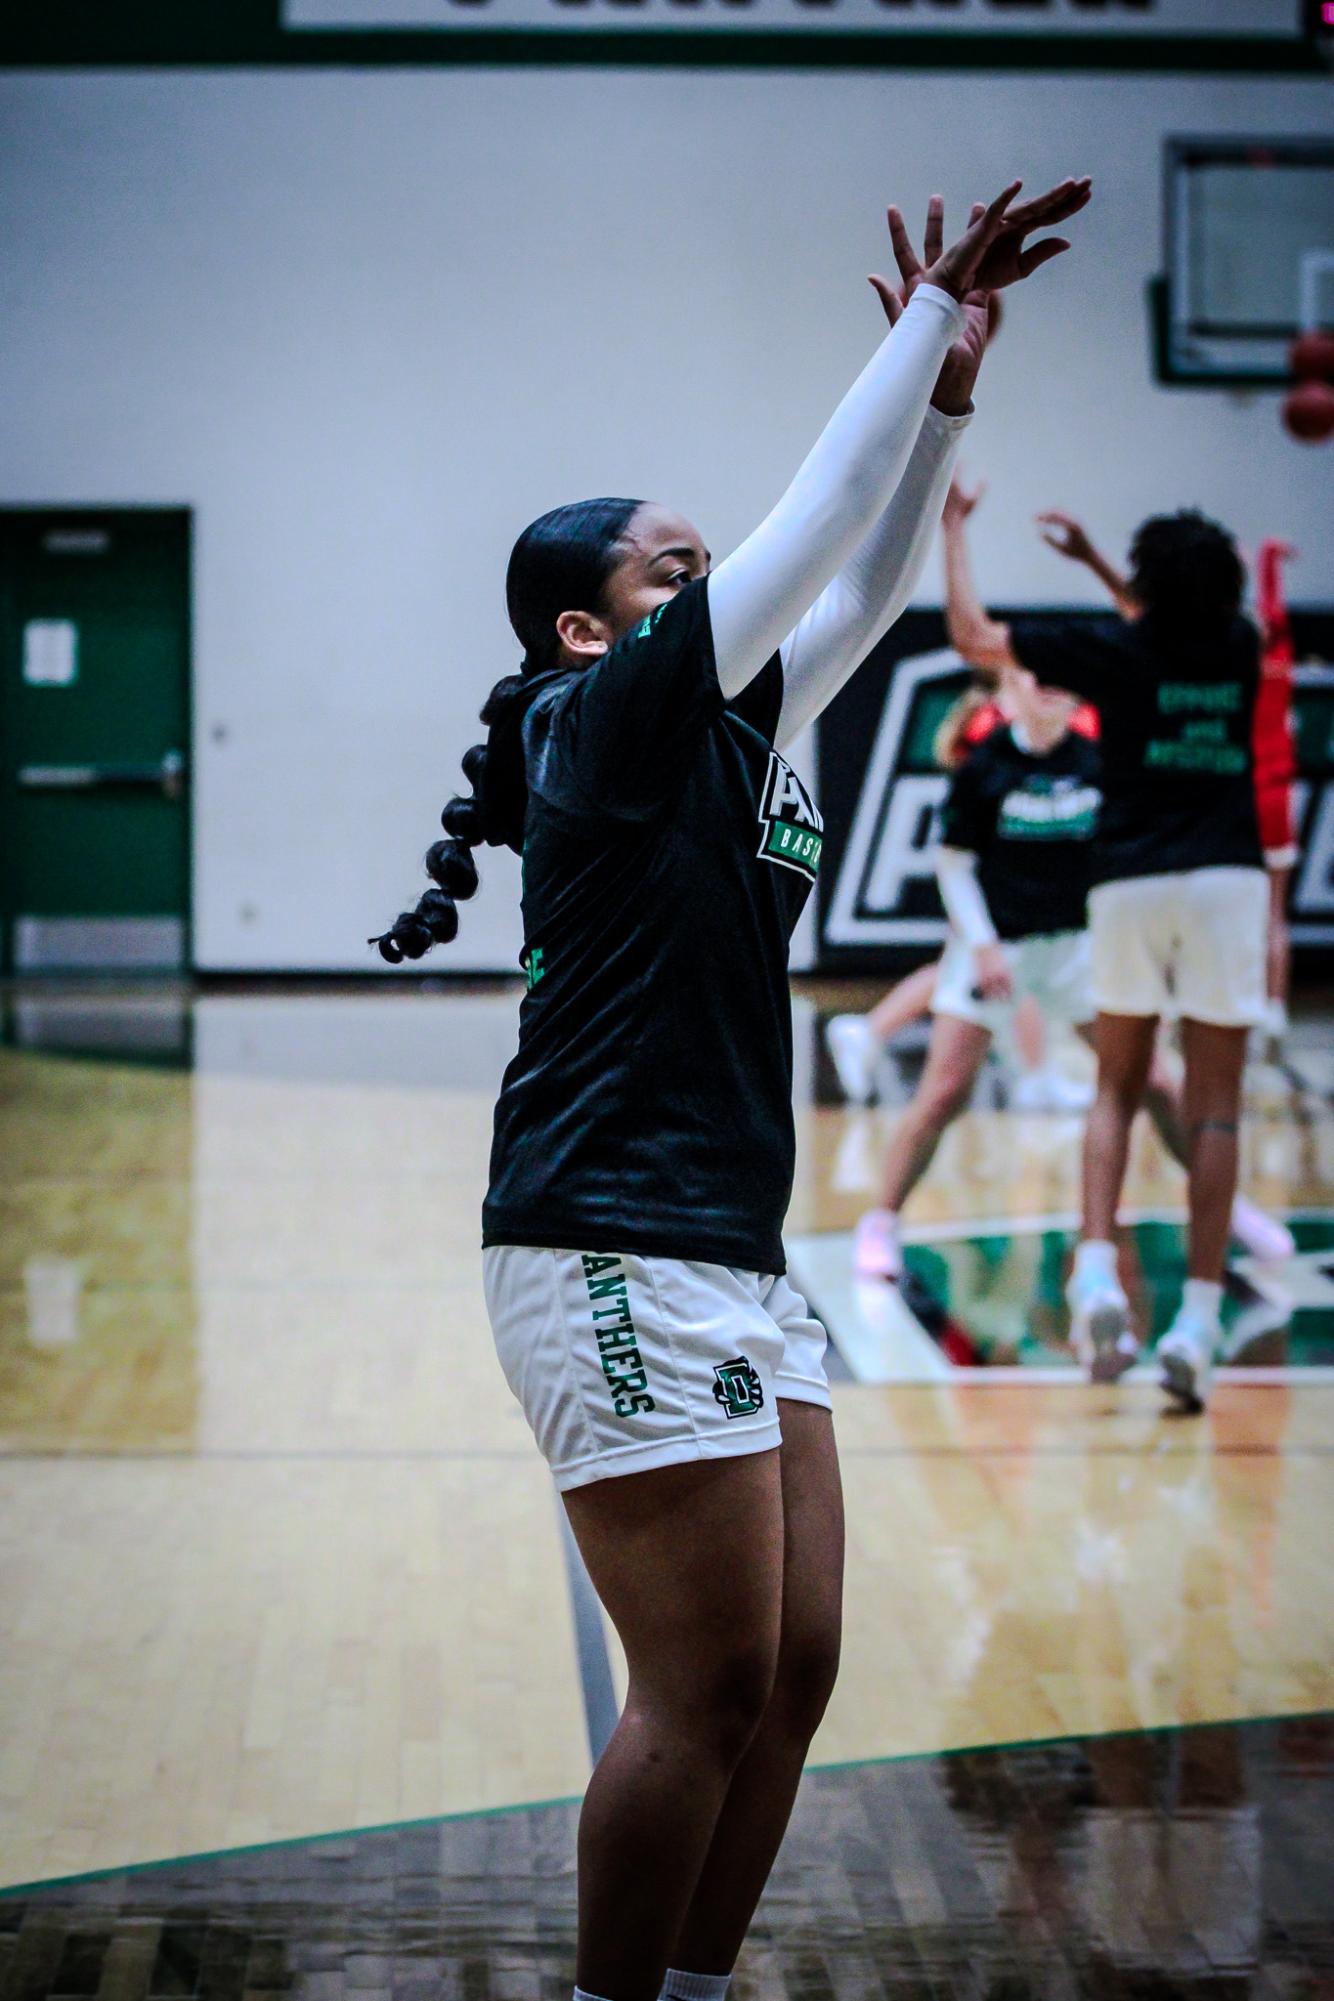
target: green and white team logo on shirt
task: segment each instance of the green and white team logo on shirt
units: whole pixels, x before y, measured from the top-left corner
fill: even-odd
[[[1033,773],[1022,786],[1008,793],[1001,802],[997,824],[998,835],[1008,839],[1088,839],[1093,834],[1101,801],[1100,789],[1074,778]]]
[[[793,869],[814,883],[819,867],[823,841],[823,820],[802,783],[778,752],[771,750],[762,798],[760,818],[761,838],[758,853],[761,858]]]
[[[715,1367],[714,1397],[723,1408],[728,1419],[750,1415],[762,1409],[764,1401],[763,1388],[757,1371],[743,1354],[729,1362]]]
[[[665,611],[670,600],[666,600],[640,622],[633,635],[635,640],[642,640],[649,637],[654,627]]]

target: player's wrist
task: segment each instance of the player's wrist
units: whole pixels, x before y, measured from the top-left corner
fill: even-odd
[[[942,366],[930,399],[931,407],[943,415],[957,418],[971,415],[973,408],[972,394],[978,370],[970,364],[960,364],[951,357]]]

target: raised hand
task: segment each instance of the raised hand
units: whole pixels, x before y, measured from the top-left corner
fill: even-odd
[[[1044,194],[1020,205],[1012,205],[1022,183],[1014,182],[984,208],[974,207],[965,234],[946,250],[940,249],[941,239],[928,232],[924,278],[962,300],[970,290],[995,291],[1022,280],[1070,247],[1068,240],[1057,236],[1027,247],[1024,239],[1036,229],[1049,227],[1079,212],[1091,198],[1091,179],[1084,177],[1065,179]],[[898,211],[890,209],[890,228],[897,258],[900,252],[900,240],[911,258],[911,248]]]
[[[1025,249],[1025,236],[1080,211],[1090,199],[1091,182],[1086,178],[1065,180],[1042,196],[1012,207],[1021,183],[1012,183],[989,205],[974,203],[966,232],[948,249],[944,249],[944,203],[940,194],[929,197],[922,258],[915,253],[902,213],[894,204],[887,211],[891,243],[900,276],[898,287],[878,274],[869,279],[892,326],[914,292],[923,281],[942,287],[963,304],[966,322],[948,356],[932,400],[943,411],[955,413],[967,410],[990,330],[989,298],[998,289],[1022,279],[1071,246],[1065,238],[1050,238]]]
[[[979,482],[970,493],[956,477],[951,483],[943,508],[942,519],[944,527],[961,526],[971,515],[985,492],[985,481]]]
[[[887,210],[891,241],[901,278],[898,286],[878,274],[868,279],[878,295],[891,327],[897,322],[916,287],[926,280],[928,265],[940,259],[943,240],[944,198],[935,194],[929,199],[924,244],[925,263],[914,253],[901,213],[894,205]],[[964,298],[965,323],[944,364],[932,400],[936,407],[948,413],[966,412],[991,329],[988,293],[973,291]],[[981,203],[972,205],[970,227],[982,220],[986,212]]]
[[[1042,538],[1050,547],[1069,559],[1088,564],[1093,556],[1093,546],[1084,528],[1074,517],[1057,510],[1046,510],[1036,516]]]

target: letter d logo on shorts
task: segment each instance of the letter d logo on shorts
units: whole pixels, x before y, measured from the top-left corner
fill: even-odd
[[[740,1356],[732,1361],[715,1367],[714,1372],[716,1380],[713,1392],[714,1397],[723,1408],[728,1419],[754,1414],[763,1407],[764,1397],[759,1375],[746,1357]]]

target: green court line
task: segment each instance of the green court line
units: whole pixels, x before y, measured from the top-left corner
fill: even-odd
[[[583,1794],[576,1794],[316,1833],[110,1867],[73,1875],[0,1886],[0,1900],[62,1888],[201,1863],[415,1829],[435,1827],[502,1815],[579,1805]],[[1257,1725],[1334,1720],[1334,1708],[1215,1718],[1196,1723],[1171,1723],[1135,1728],[1115,1728],[966,1744],[808,1765],[806,1773],[853,1771],[977,1753],[1026,1749],[1058,1744],[1077,1744],[1117,1737],[1144,1737]]]

